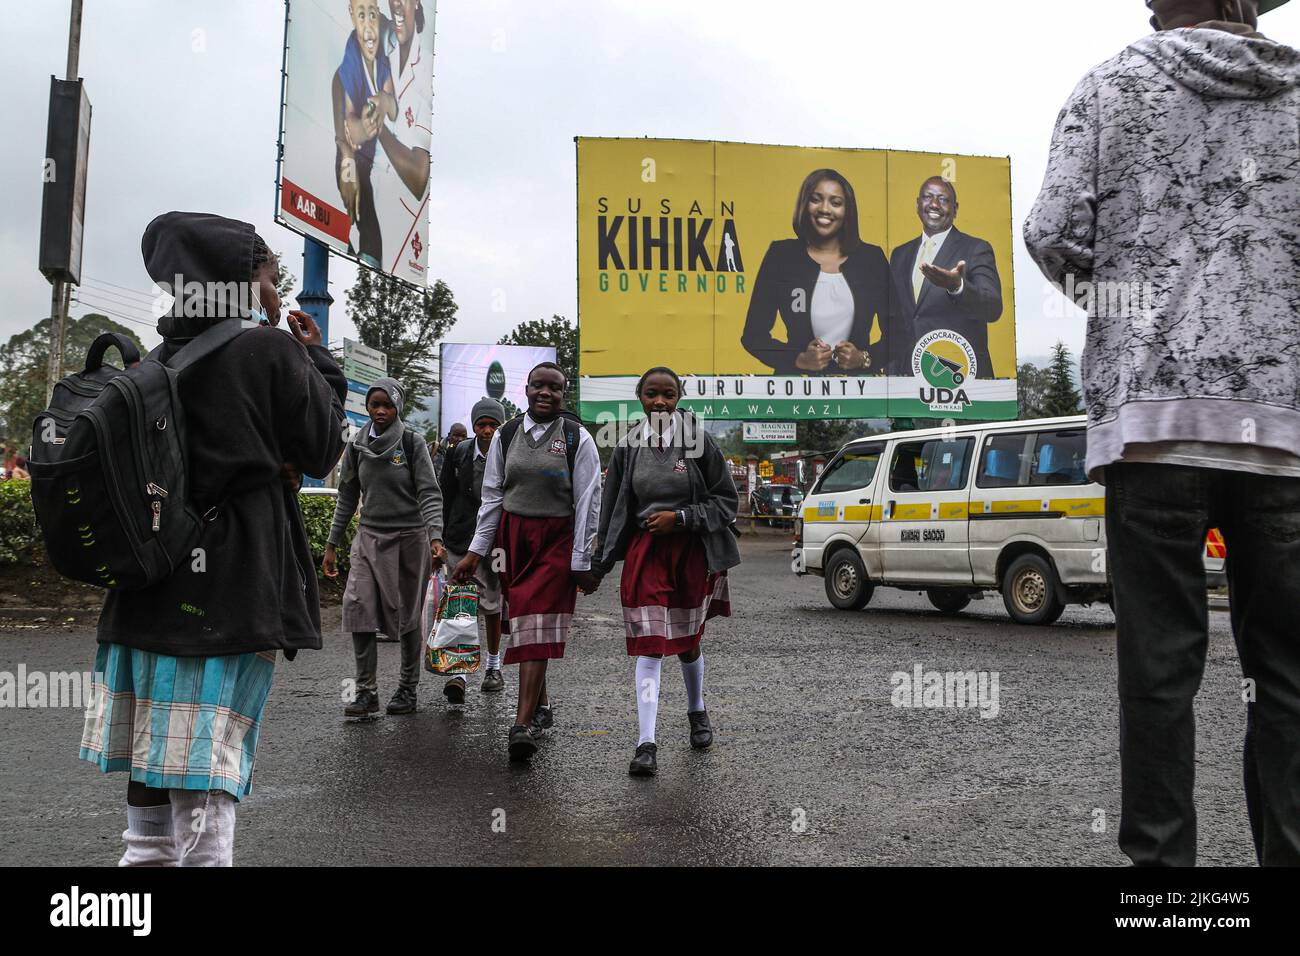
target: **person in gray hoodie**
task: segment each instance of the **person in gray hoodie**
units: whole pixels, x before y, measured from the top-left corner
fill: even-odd
[[[1088,419],[1088,473],[1106,484],[1106,523],[1117,632],[1122,797],[1121,848],[1135,864],[1194,865],[1196,851],[1194,698],[1202,677],[1209,640],[1203,554],[1207,530],[1217,525],[1226,540],[1232,623],[1246,686],[1245,793],[1256,853],[1261,864],[1300,864],[1300,646],[1293,629],[1300,598],[1300,52],[1259,34],[1256,18],[1286,0],[1148,0],[1155,31],[1087,73],[1057,118],[1044,185],[1024,227],[1025,243],[1047,277],[1089,313],[1082,367]]]
[[[343,629],[352,633],[357,666],[356,697],[344,708],[347,717],[368,717],[378,711],[376,632],[401,636],[401,669],[398,689],[385,709],[389,715],[414,713],[422,650],[421,611],[430,573],[446,559],[442,539],[442,496],[425,441],[403,425],[404,389],[395,379],[381,377],[370,386],[365,399],[372,424],[360,430],[344,451],[336,507],[321,568],[327,577],[337,577],[337,549],[357,508],[359,498],[364,498],[360,523],[351,547],[349,572],[343,600]]]

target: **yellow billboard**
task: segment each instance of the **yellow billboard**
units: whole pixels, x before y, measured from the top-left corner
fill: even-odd
[[[667,365],[684,377],[684,404],[701,417],[744,420],[889,417],[1016,418],[1016,373],[1009,159],[881,150],[812,148],[679,140],[578,138],[578,290],[582,416],[591,421],[636,410],[635,381],[651,365]]]

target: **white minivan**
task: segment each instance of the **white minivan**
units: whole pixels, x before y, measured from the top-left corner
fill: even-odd
[[[793,564],[797,573],[822,575],[828,600],[838,609],[864,608],[878,585],[924,592],[937,609],[953,614],[987,591],[1001,591],[1008,614],[1020,624],[1053,623],[1068,604],[1111,600],[1106,555],[1104,488],[1086,477],[1086,419],[1074,417],[948,427],[872,436],[848,443],[829,463],[803,503]],[[1218,585],[1223,578],[1222,538],[1212,531],[1207,544],[1206,565],[1209,584]]]

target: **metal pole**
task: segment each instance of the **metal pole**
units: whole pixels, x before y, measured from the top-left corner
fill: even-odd
[[[328,289],[329,248],[313,238],[304,236],[303,289],[296,298],[300,308],[311,316],[321,330],[323,343],[328,347],[329,339],[329,307],[334,300]]]
[[[79,54],[83,0],[72,0],[66,75],[65,79],[72,81],[78,80]]]

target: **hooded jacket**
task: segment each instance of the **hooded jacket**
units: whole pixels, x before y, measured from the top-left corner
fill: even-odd
[[[1300,102],[1300,52],[1263,38],[1201,28],[1160,32],[1144,38],[1086,74],[1057,118],[1044,186],[1024,226],[1025,244],[1048,278],[1089,312],[1082,371],[1089,426],[1088,469],[1093,478],[1104,465],[1123,459],[1126,447],[1156,443],[1204,443],[1261,449],[1284,461],[1295,454],[1300,427]]]
[[[734,524],[738,508],[738,494],[727,462],[716,443],[689,411],[679,409],[690,485],[691,504],[685,510],[685,530],[703,538],[709,572],[723,572],[741,563]],[[637,455],[641,452],[638,426],[614,449],[605,479],[598,534],[591,568],[601,575],[608,574],[616,562],[623,559],[636,529],[638,506],[632,484]]]
[[[372,424],[361,428],[344,451],[334,517],[327,540],[336,547],[341,543],[360,500],[364,497],[360,524],[377,531],[393,531],[425,527],[431,541],[441,540],[443,532],[443,498],[426,443],[421,437],[408,431],[401,419],[404,409],[404,388],[393,378],[378,378],[367,390],[366,397],[376,390],[386,391],[398,415],[383,433],[371,437]]]
[[[192,502],[201,514],[215,507],[214,518],[205,525],[193,563],[146,590],[109,590],[98,628],[98,641],[176,656],[217,656],[280,648],[291,660],[298,649],[321,647],[318,583],[296,492],[281,480],[282,463],[292,463],[304,474],[323,478],[335,464],[343,448],[343,407],[347,379],[323,346],[306,347],[282,330],[268,327],[250,329],[181,374],[178,389],[184,411]],[[156,282],[172,283],[176,276],[208,287],[251,281],[255,229],[249,224],[206,214],[171,212],[158,217],[147,228],[141,245],[147,271]],[[170,357],[190,339],[217,321],[241,321],[235,312],[223,311],[220,293],[191,310],[203,315],[164,316],[159,322],[161,358]]]

